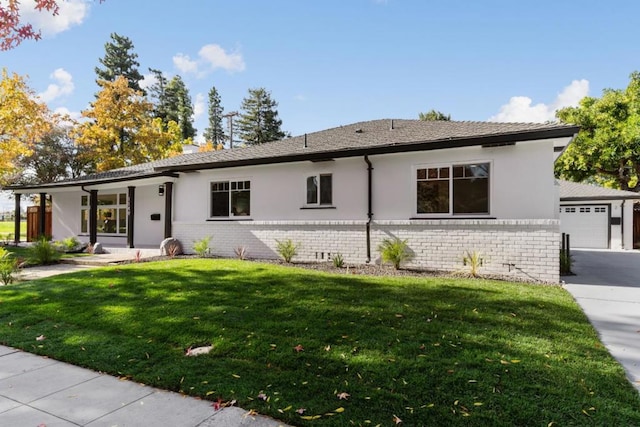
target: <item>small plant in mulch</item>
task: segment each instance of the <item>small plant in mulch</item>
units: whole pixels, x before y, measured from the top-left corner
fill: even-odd
[[[194,242],[193,247],[194,251],[201,257],[205,257],[210,251],[210,243],[211,237],[208,236]]]
[[[468,270],[470,277],[480,277],[479,269],[483,266],[484,261],[479,251],[467,251],[463,257],[463,264]]]
[[[278,253],[286,263],[291,263],[293,258],[298,254],[299,245],[294,243],[291,239],[288,239],[283,241],[276,240],[277,246],[276,244],[276,249]]]
[[[246,260],[248,252],[246,247],[244,246],[239,246],[234,249],[234,253],[235,253],[237,259],[242,260]]]
[[[396,270],[400,269],[402,263],[410,260],[412,256],[408,246],[408,239],[402,240],[397,237],[392,238],[384,238],[378,247],[383,262],[390,262]]]
[[[332,259],[334,267],[339,268],[343,268],[345,264],[344,259],[341,253],[336,253],[333,257]]]

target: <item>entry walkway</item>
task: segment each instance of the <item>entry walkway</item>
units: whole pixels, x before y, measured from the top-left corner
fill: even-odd
[[[573,270],[576,275],[563,277],[566,283],[564,287],[573,295],[599,334],[600,338],[614,358],[622,364],[631,383],[640,391],[640,251],[577,250],[572,250],[574,261]]]

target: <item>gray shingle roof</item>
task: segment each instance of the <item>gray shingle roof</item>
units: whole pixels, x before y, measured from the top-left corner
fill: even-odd
[[[578,127],[559,124],[470,122],[469,122],[384,119],[351,124],[263,144],[226,150],[184,154],[175,157],[57,182],[28,188],[37,188],[76,185],[106,181],[132,179],[161,174],[163,172],[237,166],[245,164],[261,164],[322,158],[343,157],[384,152],[425,150],[468,145],[480,145],[484,142],[500,142],[544,138],[570,136],[578,132]]]
[[[560,186],[559,191],[561,201],[574,201],[597,200],[632,199],[640,199],[640,193],[619,190],[593,185],[562,180],[557,180]]]

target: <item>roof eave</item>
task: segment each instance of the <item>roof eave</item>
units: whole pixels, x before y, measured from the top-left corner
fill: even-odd
[[[491,146],[533,140],[540,140],[574,136],[579,130],[579,126],[566,126],[560,128],[513,132],[502,134],[486,135],[482,136],[410,142],[369,147],[362,147],[306,153],[299,153],[288,155],[235,160],[173,166],[157,167],[156,171],[165,171],[182,172],[233,167],[285,163],[300,161],[315,161],[369,155],[398,153],[418,151],[429,151],[442,149],[478,146]]]
[[[167,176],[165,177],[179,178],[178,174],[170,171],[157,171],[151,173],[131,175],[125,177],[121,177],[105,179],[89,180],[69,182],[52,183],[35,185],[13,185],[5,187],[5,190],[17,192],[28,192],[33,190],[37,191],[49,189],[65,188],[108,184],[131,181],[143,179],[153,178]]]
[[[640,200],[640,194],[636,195],[612,196],[592,196],[594,197],[584,196],[560,197],[560,202],[569,202],[578,201],[582,202],[587,201],[603,201],[626,200]]]

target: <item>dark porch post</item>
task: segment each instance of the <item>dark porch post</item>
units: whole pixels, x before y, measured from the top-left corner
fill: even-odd
[[[164,238],[172,237],[172,204],[173,182],[167,182],[164,184],[165,190],[165,198],[164,231]]]
[[[38,239],[44,237],[46,232],[46,193],[40,193],[39,196],[40,196],[39,219]]]
[[[21,194],[15,193],[14,195],[15,199],[14,228],[14,242],[17,246],[20,242],[21,220],[21,210],[20,208]]]
[[[89,224],[90,244],[93,245],[97,242],[97,196],[98,190],[90,190],[90,199]]]
[[[127,210],[127,248],[134,248],[134,229],[135,207],[135,186],[128,186],[128,194],[127,203],[128,201]]]

